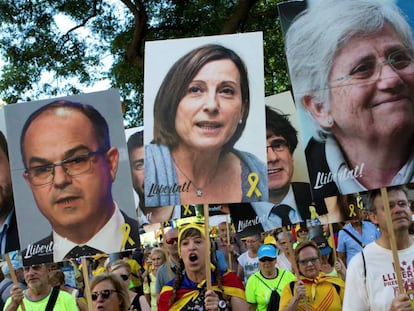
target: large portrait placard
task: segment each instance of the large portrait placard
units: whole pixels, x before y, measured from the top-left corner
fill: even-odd
[[[92,247],[90,252],[110,253],[137,246],[139,242],[138,229],[134,207],[128,156],[125,139],[119,94],[116,89],[102,92],[84,94],[7,106],[5,112],[16,212],[21,244],[23,260],[38,262],[61,261],[65,256],[64,252],[73,244]],[[89,227],[95,230],[85,230],[83,237],[72,237],[71,232],[80,232]],[[42,110],[54,102],[59,102],[62,106],[58,108]],[[109,137],[105,132],[101,117],[106,121]],[[24,136],[22,130],[26,122],[26,130]],[[27,118],[32,114],[31,121]]]
[[[144,141],[146,146],[145,155],[145,198],[146,206],[161,206],[183,204],[196,204],[220,202],[234,202],[267,200],[264,110],[263,57],[262,33],[241,34],[148,42],[146,46],[144,96],[144,108],[145,124]]]

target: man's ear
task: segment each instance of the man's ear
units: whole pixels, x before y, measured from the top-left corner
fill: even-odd
[[[378,225],[378,223],[377,214],[374,212],[370,212],[368,216],[370,221],[375,224]]]
[[[113,183],[115,180],[118,167],[119,157],[119,152],[117,148],[113,147],[109,149],[106,154],[110,172],[112,180]]]
[[[319,124],[322,128],[329,129],[333,127],[334,121],[331,115],[330,110],[326,105],[326,104],[319,100],[315,97],[311,95],[305,95],[302,99],[302,103],[303,105],[306,109]]]

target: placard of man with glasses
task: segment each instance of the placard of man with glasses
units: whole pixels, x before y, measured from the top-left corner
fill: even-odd
[[[236,225],[236,230],[244,231],[244,224],[252,225],[246,220],[257,218],[256,226],[259,222],[265,232],[277,228],[301,222],[312,218],[311,212],[309,206],[315,206],[315,212],[319,215],[323,215],[327,213],[326,207],[324,202],[313,202],[309,183],[303,182],[293,182],[294,166],[294,159],[293,154],[298,144],[297,131],[291,123],[288,116],[279,110],[266,106],[266,125],[267,147],[267,162],[269,197],[269,202],[253,202],[249,204],[244,204],[242,209],[236,204],[230,204],[231,214],[233,221]]]
[[[112,194],[112,186],[117,174],[120,154],[117,148],[111,145],[108,125],[104,117],[93,106],[65,100],[56,100],[41,107],[33,112],[25,122],[20,137],[20,148],[24,169],[23,176],[32,193],[38,209],[45,216],[52,226],[52,234],[36,243],[30,243],[22,254],[24,262],[31,264],[41,262],[60,261],[66,258],[72,258],[99,253],[111,253],[138,246],[139,242],[137,221],[127,216],[119,207]]]

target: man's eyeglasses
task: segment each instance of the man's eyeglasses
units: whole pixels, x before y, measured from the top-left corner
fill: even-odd
[[[178,238],[176,237],[172,238],[167,238],[166,241],[167,244],[172,245],[175,243],[178,243]]]
[[[273,152],[280,152],[284,151],[289,148],[289,146],[286,140],[280,139],[276,139],[272,141],[271,141],[270,145],[266,146],[267,153],[268,152],[270,147]]]
[[[92,300],[95,301],[98,299],[99,295],[101,295],[103,299],[108,299],[112,293],[117,292],[117,290],[106,289],[98,292],[92,292],[91,295]]]
[[[275,260],[275,258],[267,257],[263,257],[258,260],[261,262],[270,262]]]
[[[310,258],[299,260],[298,259],[298,263],[301,265],[304,265],[305,266],[309,264],[309,263],[314,264],[320,259],[317,257],[312,257],[314,258]]]
[[[408,201],[404,200],[400,200],[395,202],[391,201],[389,203],[390,209],[392,209],[396,206],[403,208],[406,208],[410,206],[410,203]]]
[[[60,162],[45,165],[37,166],[26,169],[23,175],[34,186],[40,186],[52,183],[55,173],[55,167],[62,166],[66,174],[72,177],[85,173],[91,169],[91,165],[92,157],[97,155],[104,154],[106,151],[97,150],[74,156],[66,159]]]
[[[414,51],[411,49],[407,49],[403,48],[393,52],[388,55],[387,59],[381,62],[377,62],[374,57],[368,57],[364,59],[353,68],[352,69],[349,74],[343,76],[332,80],[330,84],[334,82],[348,81],[356,84],[367,82],[372,82],[377,81],[381,69],[383,65],[388,65],[392,68],[394,72],[399,73],[408,74],[406,73],[414,74]]]

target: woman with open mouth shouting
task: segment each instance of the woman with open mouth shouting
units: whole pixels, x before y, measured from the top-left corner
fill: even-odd
[[[232,271],[221,271],[217,267],[216,260],[214,255],[215,251],[210,252],[211,262],[211,268],[212,290],[206,290],[206,274],[205,270],[206,260],[206,238],[204,234],[204,224],[190,223],[179,229],[178,243],[180,258],[180,262],[177,272],[176,277],[165,285],[161,292],[158,304],[158,311],[175,310],[207,310],[211,311],[224,310],[238,310],[236,311],[248,310],[248,305],[245,299],[244,287],[240,279]]]

